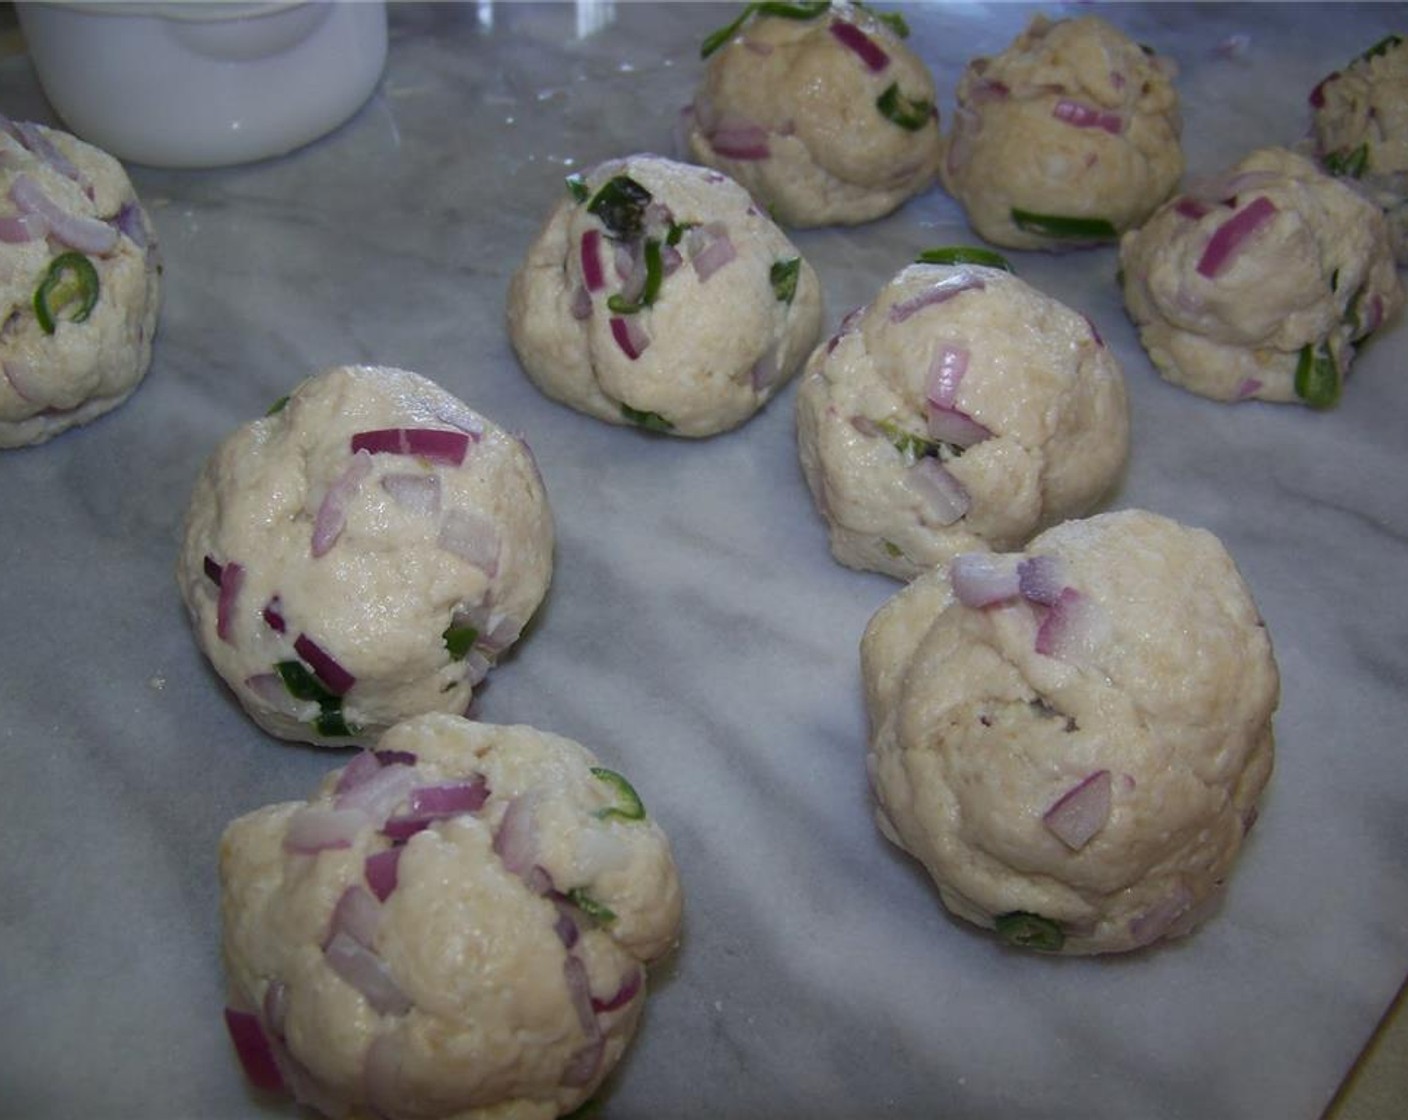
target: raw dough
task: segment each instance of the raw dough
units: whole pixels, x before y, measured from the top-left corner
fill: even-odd
[[[1054,22],[1039,14],[1003,54],[973,59],[962,73],[941,173],[945,188],[964,205],[971,226],[984,238],[999,245],[1028,249],[1061,249],[1114,241],[1122,231],[1138,226],[1175,189],[1184,165],[1180,142],[1181,124],[1173,61],[1135,43],[1113,26],[1094,15]]]
[[[347,1105],[385,1120],[546,1120],[569,1112],[588,1098],[619,1060],[637,1027],[645,998],[645,964],[668,952],[678,937],[683,899],[668,842],[628,784],[578,743],[527,727],[493,726],[437,713],[403,722],[325,781],[311,800],[266,806],[233,822],[223,835],[220,863],[229,1027],[255,1084],[282,1087],[329,1116],[345,1116]]]
[[[1382,327],[1400,309],[1404,298],[1382,212],[1352,187],[1321,172],[1310,160],[1279,147],[1254,151],[1222,176],[1191,186],[1188,192],[1164,205],[1143,228],[1125,235],[1120,248],[1125,302],[1151,360],[1165,379],[1203,396],[1224,401],[1252,399],[1306,403],[1323,409],[1337,403],[1357,345]]]
[[[197,480],[187,517],[177,576],[199,645],[250,715],[274,736],[328,745],[364,744],[401,719],[426,712],[463,712],[492,662],[515,642],[547,592],[551,574],[555,530],[542,482],[526,442],[507,433],[425,378],[406,371],[379,367],[337,367],[307,380],[272,414],[242,426],[220,445]]]
[[[1064,523],[1033,539],[1025,554],[967,554],[920,577],[881,608],[866,630],[860,653],[872,731],[868,763],[883,834],[924,863],[949,910],[1018,944],[1075,954],[1129,950],[1187,932],[1209,913],[1226,882],[1273,766],[1272,714],[1278,701],[1278,674],[1267,632],[1232,560],[1214,535],[1138,510]]]
[[[608,162],[569,180],[569,192],[553,211],[511,283],[508,307],[509,335],[527,376],[547,395],[599,419],[689,437],[709,436],[737,426],[761,408],[798,369],[821,331],[821,289],[811,266],[742,188],[720,173],[649,154]]]
[[[999,267],[915,264],[896,276],[867,307],[847,317],[836,337],[813,353],[797,394],[798,453],[811,493],[829,528],[831,551],[841,563],[906,579],[959,552],[982,548],[1016,548],[1048,524],[1088,512],[1117,481],[1127,456],[1129,424],[1123,373],[1089,320]]]
[[[144,377],[150,364],[160,293],[158,253],[154,231],[121,164],[105,152],[65,132],[0,116],[0,192],[6,213],[0,216],[0,425],[0,449],[38,444],[72,427],[86,423],[124,403]],[[51,329],[42,324],[36,303],[42,303]]]
[[[879,14],[850,3],[837,3],[806,20],[752,15],[709,58],[693,103],[684,116],[685,142],[693,159],[729,173],[758,198],[781,224],[796,227],[862,223],[882,216],[934,185],[942,148],[934,81],[926,66],[902,41],[903,20],[894,13]]]

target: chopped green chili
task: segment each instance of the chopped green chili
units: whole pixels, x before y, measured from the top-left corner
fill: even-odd
[[[919,131],[932,119],[932,103],[924,99],[909,99],[899,92],[898,82],[889,85],[876,100],[876,106],[879,112],[894,124],[908,131]]]
[[[286,406],[290,398],[289,395],[284,395],[273,402],[266,412],[265,416],[272,416],[282,411]]]
[[[34,294],[33,305],[41,329],[47,334],[55,334],[58,319],[66,312],[68,321],[80,323],[86,320],[96,304],[99,293],[99,280],[97,272],[91,261],[80,252],[70,251],[55,257]]]
[[[770,270],[770,279],[773,290],[778,301],[790,304],[795,296],[800,271],[801,257],[775,260]]]
[[[875,422],[876,428],[906,457],[916,460],[927,457],[937,457],[943,447],[949,446],[955,456],[961,453],[962,449],[906,430],[893,420],[887,419]]]
[[[1325,167],[1333,176],[1345,176],[1356,179],[1361,178],[1368,166],[1369,151],[1367,141],[1354,149],[1343,153],[1337,152],[1327,154],[1324,158]]]
[[[1065,936],[1058,924],[1052,920],[1026,912],[1017,911],[998,916],[995,920],[996,932],[1003,941],[1012,946],[1043,951],[1059,951],[1064,945]]]
[[[579,173],[575,173],[566,177],[565,182],[568,192],[577,203],[587,202],[590,193],[584,177]]]
[[[627,821],[636,821],[645,819],[646,813],[643,803],[634,788],[622,775],[603,767],[592,767],[591,772],[596,778],[611,787],[617,798],[617,804],[596,811],[593,815],[599,819],[619,819]]]
[[[328,691],[301,661],[289,660],[276,663],[275,668],[286,689],[295,699],[317,703],[320,710],[313,722],[315,729],[325,737],[345,737],[356,733],[347,723],[342,710],[342,698]]]
[[[601,924],[608,924],[616,919],[616,914],[611,909],[595,899],[582,888],[571,888],[565,893],[568,900],[590,918]]]
[[[666,246],[676,246],[680,242],[687,231],[695,227],[696,223],[677,223],[672,221],[669,226],[665,242]]]
[[[1339,402],[1342,390],[1342,380],[1338,365],[1333,356],[1322,346],[1317,350],[1308,344],[1301,349],[1295,373],[1294,386],[1296,394],[1311,407],[1317,409],[1327,409],[1333,407]]]
[[[1118,231],[1107,219],[1039,214],[1014,207],[1011,211],[1012,221],[1022,230],[1042,236],[1063,239],[1094,240],[1112,240],[1118,238]]]
[[[663,278],[662,243],[653,237],[645,240],[643,252],[646,278],[638,299],[634,302],[627,300],[619,293],[611,295],[608,299],[608,309],[617,314],[633,314],[653,304],[658,297]]]
[[[890,541],[884,540],[882,543],[888,555],[894,558],[902,558],[904,554],[901,548]]]
[[[701,46],[700,58],[707,58],[730,40],[754,14],[801,21],[814,19],[828,11],[831,5],[829,0],[815,0],[815,2],[789,3],[779,2],[761,2],[748,4],[737,18],[729,24],[706,37]]]
[[[640,235],[644,226],[644,210],[653,197],[648,190],[626,175],[618,175],[602,186],[588,204],[588,211],[601,220],[611,234],[619,238],[628,239]]]
[[[996,268],[1009,272],[1015,271],[1004,256],[986,248],[966,246],[954,246],[923,250],[916,258],[916,263],[938,264],[945,265],[970,264]]]
[[[464,659],[479,637],[479,632],[476,627],[469,625],[456,625],[452,623],[441,633],[446,648],[452,660],[459,661]]]
[[[673,423],[658,413],[634,409],[623,402],[620,406],[621,415],[629,422],[650,431],[663,433],[673,431],[674,427]]]
[[[1399,34],[1390,34],[1364,52],[1359,58],[1364,61],[1368,61],[1376,57],[1383,56],[1391,49],[1399,45],[1404,41]]]

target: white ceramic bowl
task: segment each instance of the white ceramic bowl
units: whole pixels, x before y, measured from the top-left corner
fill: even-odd
[[[388,42],[385,2],[232,3],[207,0],[203,2],[133,3],[34,2],[15,6],[37,76],[48,99],[69,130],[123,160],[162,167],[193,168],[222,166],[283,154],[326,134],[352,116],[374,90],[384,67]]]

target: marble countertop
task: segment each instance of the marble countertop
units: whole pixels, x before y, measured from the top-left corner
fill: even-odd
[[[341,756],[269,740],[243,714],[197,653],[172,578],[181,520],[197,469],[221,438],[317,369],[347,361],[398,365],[427,375],[533,443],[560,532],[554,582],[536,628],[483,690],[479,716],[569,734],[630,776],[672,839],[688,898],[685,937],[657,971],[641,1034],[601,1097],[606,1118],[838,1117],[1311,1119],[1325,1108],[1408,972],[1408,595],[1407,326],[1401,321],[1361,357],[1338,410],[1209,403],[1160,382],[1142,353],[1114,288],[1115,251],[1013,255],[1024,278],[1089,313],[1125,365],[1133,414],[1132,462],[1111,507],[1145,507],[1216,532],[1241,566],[1272,632],[1283,676],[1276,771],[1222,914],[1190,940],[1119,960],[1019,956],[945,915],[924,874],[877,833],[866,786],[857,645],[866,621],[899,585],[835,565],[797,465],[790,388],[741,430],[697,444],[653,437],[587,419],[542,397],[518,371],[503,325],[506,283],[570,171],[633,150],[671,151],[676,109],[691,97],[701,37],[733,16],[735,5],[392,5],[390,61],[375,97],[339,131],[286,158],[205,173],[130,168],[164,246],[166,294],[150,377],[126,406],[89,427],[0,458],[0,839],[0,1118],[223,1119],[297,1115],[247,1093],[223,1030],[216,869],[217,838],[230,818],[272,801],[302,797]],[[1300,137],[1311,85],[1398,25],[1402,5],[1133,5],[1089,6],[1181,63],[1189,172],[1215,171],[1252,147]],[[924,247],[971,240],[958,206],[937,188],[870,226],[795,234],[825,284],[828,328]],[[1033,9],[1002,3],[907,8],[915,48],[935,70],[946,120],[962,62],[1003,48]],[[24,58],[0,59],[0,109],[13,118],[54,121]]]

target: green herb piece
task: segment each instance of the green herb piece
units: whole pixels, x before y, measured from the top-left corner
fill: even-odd
[[[1059,951],[1064,944],[1064,933],[1056,922],[1031,913],[1016,911],[998,916],[995,920],[996,933],[1004,942],[1015,947],[1045,951]]]
[[[1300,352],[1294,379],[1294,388],[1297,395],[1311,407],[1317,409],[1333,408],[1339,401],[1342,393],[1342,380],[1337,362],[1323,346],[1317,350],[1307,343]]]
[[[940,441],[928,438],[906,430],[893,420],[888,419],[874,422],[876,427],[903,455],[914,460],[937,456],[945,445]],[[961,454],[961,449],[950,446],[955,455]]]
[[[347,737],[352,735],[356,732],[346,723],[345,718],[339,706],[337,710],[329,709],[321,710],[314,722],[315,729],[322,735],[329,737]]]
[[[932,119],[932,103],[924,99],[910,99],[901,94],[897,82],[889,85],[876,100],[876,107],[881,114],[897,126],[909,131],[919,131]]]
[[[566,896],[570,902],[590,918],[601,924],[608,924],[616,919],[616,914],[612,910],[589,895],[584,888],[572,888],[566,892]]]
[[[289,395],[284,395],[273,402],[266,412],[265,416],[272,416],[282,411],[286,406],[290,398]]]
[[[1391,49],[1400,45],[1403,41],[1402,37],[1396,34],[1390,34],[1365,51],[1359,58],[1364,61],[1368,61],[1376,57],[1383,56]]]
[[[1061,239],[1092,240],[1115,240],[1119,233],[1107,219],[1038,214],[1014,207],[1011,211],[1012,220],[1021,230],[1043,236]]]
[[[1339,269],[1334,269],[1330,279],[1330,287],[1332,292],[1338,291]]]
[[[577,203],[582,203],[587,201],[590,193],[584,177],[579,173],[575,173],[566,177],[565,182],[568,192]]]
[[[626,175],[618,175],[602,186],[588,204],[588,211],[601,220],[609,232],[618,238],[629,239],[639,235],[643,231],[645,209],[652,199],[651,192]]]
[[[905,555],[902,550],[892,542],[886,540],[882,542],[888,555],[894,558],[901,558]]]
[[[813,19],[828,11],[831,5],[829,0],[816,0],[816,2],[788,3],[782,2],[769,2],[749,3],[734,21],[706,37],[701,46],[700,58],[707,58],[730,40],[754,14],[801,21]]]
[[[465,658],[479,636],[479,632],[476,627],[469,625],[456,625],[452,623],[441,633],[446,648],[452,660],[459,661]]]
[[[54,334],[60,317],[65,317],[71,322],[80,323],[86,320],[96,304],[99,293],[99,280],[97,272],[91,261],[80,252],[70,251],[55,257],[34,294],[33,301],[34,310],[40,326],[45,334]]]
[[[695,227],[698,223],[676,223],[672,221],[669,225],[665,242],[665,244],[672,247],[678,245],[687,231]]]
[[[623,402],[620,406],[622,417],[631,423],[648,430],[656,432],[665,433],[673,431],[674,427],[673,423],[658,413],[634,409]]]
[[[1360,179],[1368,166],[1368,145],[1366,141],[1355,149],[1341,153],[1330,153],[1324,157],[1324,166],[1333,175]]]
[[[643,803],[634,788],[622,775],[603,767],[591,767],[591,774],[612,788],[617,798],[617,804],[595,811],[594,816],[599,819],[619,819],[627,821],[636,821],[645,819],[646,813]]]
[[[924,250],[916,257],[916,263],[949,265],[968,264],[997,268],[1010,273],[1014,271],[1007,259],[999,253],[985,248],[966,246],[955,246]]]
[[[275,668],[286,689],[295,699],[317,703],[320,710],[313,722],[315,729],[325,737],[343,737],[355,734],[355,730],[346,723],[342,708],[342,698],[328,691],[301,661],[289,660],[276,663]]]
[[[663,278],[662,244],[652,237],[645,241],[643,253],[646,272],[646,278],[638,299],[633,304],[618,293],[610,296],[607,301],[609,310],[617,314],[633,314],[653,304],[658,297]]]
[[[770,270],[770,281],[777,300],[790,305],[795,295],[800,271],[801,257],[775,260]]]

